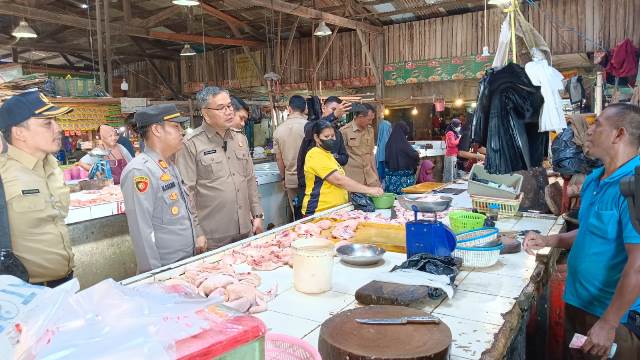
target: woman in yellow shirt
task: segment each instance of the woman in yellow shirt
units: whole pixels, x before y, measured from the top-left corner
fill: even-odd
[[[309,150],[305,158],[304,172],[306,185],[305,194],[302,206],[302,213],[307,216],[344,204],[349,201],[348,192],[362,193],[375,196],[383,195],[383,190],[378,187],[369,187],[361,184],[349,178],[333,156],[332,151],[338,147],[334,127],[327,121],[320,120],[313,123],[312,130],[316,146]]]

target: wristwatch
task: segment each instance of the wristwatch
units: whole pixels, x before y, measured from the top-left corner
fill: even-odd
[[[253,218],[256,219],[264,219],[264,214],[262,213],[260,214],[254,215]]]

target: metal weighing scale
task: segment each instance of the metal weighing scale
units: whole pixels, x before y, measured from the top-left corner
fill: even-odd
[[[103,150],[104,149],[96,148],[89,152],[90,156],[95,159],[95,161],[89,172],[88,179],[112,179],[111,169],[109,163],[109,161],[105,159],[108,153]]]
[[[406,223],[406,248],[407,258],[420,253],[428,253],[437,256],[450,256],[456,246],[456,238],[455,234],[449,227],[437,220],[437,213],[445,211],[449,208],[453,199],[451,197],[441,196],[439,201],[428,201],[420,200],[424,195],[403,195],[398,198],[400,205],[405,209],[414,211],[415,219]],[[433,214],[433,220],[418,219],[418,212]]]

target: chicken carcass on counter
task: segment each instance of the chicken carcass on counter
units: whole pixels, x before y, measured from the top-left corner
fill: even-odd
[[[75,208],[84,207],[114,202],[123,202],[123,196],[120,187],[115,185],[111,185],[99,190],[85,190],[73,193],[70,194],[70,208]]]
[[[165,281],[165,285],[172,286],[178,285],[195,290],[200,295],[206,297],[219,297],[223,300],[223,304],[241,312],[255,313],[262,312],[267,310],[267,303],[275,294],[276,289],[272,289],[266,292],[258,290],[262,280],[258,274],[251,272],[238,272],[231,266],[222,262],[208,264],[198,264],[188,266],[184,274],[172,279]]]

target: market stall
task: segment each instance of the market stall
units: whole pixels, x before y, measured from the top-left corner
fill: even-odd
[[[487,358],[502,358],[510,348],[517,348],[523,340],[523,331],[533,299],[534,289],[548,265],[544,256],[533,257],[521,252],[513,255],[501,255],[496,265],[486,268],[464,268],[456,279],[457,290],[452,298],[425,301],[419,308],[440,318],[451,329],[453,341],[450,352],[452,359],[478,359],[483,354],[492,354]],[[316,347],[322,323],[338,312],[361,306],[354,298],[356,290],[407,259],[404,253],[386,252],[383,263],[367,267],[354,267],[335,260],[331,290],[317,295],[308,295],[297,291],[293,286],[293,270],[287,266],[277,266],[271,271],[252,271],[262,279],[257,289],[264,293],[272,293],[266,305],[266,311],[257,313],[270,330],[304,339]],[[330,217],[347,218],[354,213],[352,205],[345,205],[300,221],[295,222],[234,244],[122,281],[124,285],[133,286],[154,282],[175,281],[196,267],[211,266],[206,264],[234,263],[233,256],[243,253],[243,249],[262,244],[273,244],[292,232],[303,232],[305,224]],[[537,230],[544,234],[559,233],[564,220],[550,216],[524,213],[517,216],[500,218],[495,226],[502,232],[519,232],[529,230]],[[456,208],[471,207],[471,199],[466,191],[454,197],[452,206]],[[371,216],[382,219],[390,215],[383,211]],[[252,268],[246,264],[236,264],[247,272]],[[452,186],[465,190],[467,183]]]

